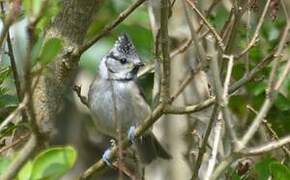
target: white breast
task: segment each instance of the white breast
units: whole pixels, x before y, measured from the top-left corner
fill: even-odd
[[[115,102],[117,111],[114,119],[114,112],[112,96],[112,87],[110,81],[100,79],[94,81],[90,88],[89,95],[89,103],[91,111],[94,116],[97,128],[101,132],[105,134],[113,137],[117,136],[116,129],[117,125],[116,122],[121,122],[122,131],[125,137],[130,126],[134,125],[136,126],[150,114],[150,109],[148,105],[140,94],[139,90],[137,86],[134,81],[113,81],[113,86],[115,97]]]

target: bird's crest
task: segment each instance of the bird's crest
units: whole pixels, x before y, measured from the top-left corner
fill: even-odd
[[[117,41],[115,42],[115,46],[119,52],[126,54],[131,54],[136,53],[135,47],[134,46],[129,36],[125,33],[124,33],[119,36]]]

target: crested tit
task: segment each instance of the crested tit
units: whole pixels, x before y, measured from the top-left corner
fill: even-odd
[[[99,73],[92,83],[88,94],[89,106],[94,118],[98,131],[115,139],[118,137],[117,124],[113,119],[114,114],[114,102],[116,107],[115,116],[121,127],[121,136],[123,139],[127,136],[128,130],[130,127],[139,125],[151,112],[150,108],[144,99],[136,83],[137,72],[143,64],[138,56],[135,48],[129,37],[125,33],[124,35],[119,36],[112,49],[103,57],[99,66]],[[158,157],[165,159],[170,159],[170,156],[157,140],[150,130],[141,137],[133,140],[133,144],[142,163],[147,164]],[[112,96],[112,91],[114,91],[114,96]]]

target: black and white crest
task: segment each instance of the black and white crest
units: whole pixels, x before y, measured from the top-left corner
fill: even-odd
[[[117,42],[116,40],[115,46],[119,52],[123,53],[124,54],[132,54],[136,53],[135,47],[134,46],[131,40],[127,34],[125,33],[119,36]]]

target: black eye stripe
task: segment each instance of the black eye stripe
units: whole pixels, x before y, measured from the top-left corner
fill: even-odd
[[[110,54],[107,56],[115,60],[120,61],[120,59],[112,54]]]
[[[127,59],[125,58],[119,58],[112,54],[110,54],[107,56],[115,60],[121,62],[119,63],[123,64],[127,63]]]

